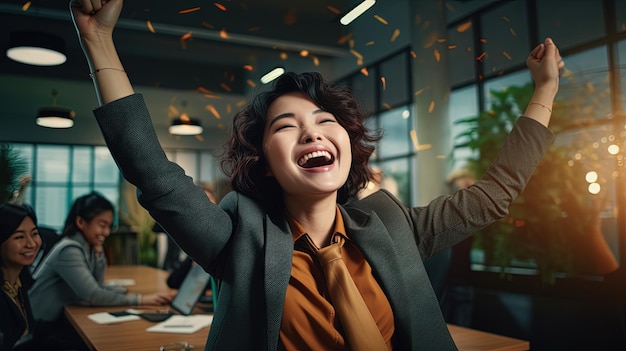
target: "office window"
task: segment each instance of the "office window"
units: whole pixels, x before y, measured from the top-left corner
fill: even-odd
[[[452,135],[455,147],[454,146],[452,158],[453,164],[453,169],[463,166],[468,158],[477,156],[467,145],[468,137],[455,138],[467,130],[467,125],[458,123],[461,120],[478,116],[477,87],[473,85],[468,87],[452,91],[450,97],[449,110],[451,125]]]
[[[527,11],[524,1],[513,1],[498,7],[482,16],[481,21],[483,45],[485,56],[481,61],[484,67],[483,70],[486,76],[499,73],[516,66],[522,65],[525,63],[530,47],[528,40]]]
[[[379,108],[381,110],[395,108],[402,105],[410,104],[412,100],[410,85],[409,72],[409,63],[407,55],[395,55],[395,56],[381,63],[379,71],[380,77],[379,87],[381,96]]]
[[[473,81],[476,76],[475,67],[476,57],[481,53],[476,53],[474,46],[473,39],[474,29],[472,24],[467,25],[465,21],[448,29],[448,49],[447,53],[448,57],[448,65],[450,84],[454,86],[467,81]]]
[[[621,32],[626,32],[626,2],[622,1],[615,1],[616,28],[615,27],[616,32],[620,33]]]
[[[580,45],[605,36],[604,24],[603,1],[572,0],[566,3],[559,1],[536,1],[537,7],[537,19],[539,38],[541,40],[547,37],[552,37],[559,46],[561,50],[569,49],[575,46]]]

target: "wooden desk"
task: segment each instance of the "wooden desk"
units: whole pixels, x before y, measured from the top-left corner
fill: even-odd
[[[159,346],[178,341],[186,341],[195,346],[194,350],[203,350],[208,335],[209,327],[204,328],[193,334],[152,333],[145,330],[156,323],[143,320],[143,319],[114,324],[97,324],[89,319],[88,315],[99,312],[121,311],[130,308],[146,309],[142,307],[133,306],[101,307],[67,306],[64,311],[68,319],[91,350],[98,350],[105,351],[114,350],[159,351]],[[151,293],[168,290],[166,282],[169,273],[156,268],[145,266],[114,266],[107,268],[106,279],[134,279],[136,284],[129,287],[129,292],[142,293]]]
[[[195,350],[203,350],[208,335],[209,327],[204,328],[193,334],[148,333],[145,329],[155,324],[142,319],[118,324],[98,324],[87,318],[89,314],[100,312],[120,311],[134,306],[106,307],[67,306],[64,311],[69,320],[91,350],[120,350],[153,351],[158,350],[161,345],[178,341],[186,341],[195,346]],[[460,351],[529,351],[529,342],[499,335],[448,324],[448,328],[459,350]],[[129,292],[144,293],[169,290],[165,282],[169,273],[160,269],[144,266],[114,266],[108,267],[106,279],[134,279],[136,284],[128,288]]]
[[[524,340],[517,339],[504,336],[467,328],[454,325],[448,323],[448,328],[455,343],[460,351],[526,351],[530,349],[529,342]]]

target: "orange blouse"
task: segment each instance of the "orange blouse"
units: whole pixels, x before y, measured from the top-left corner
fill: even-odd
[[[323,273],[316,259],[308,253],[296,250],[293,255],[291,277],[287,288],[280,334],[281,341],[286,350],[350,350],[344,340],[340,323],[335,317],[335,311],[330,301]],[[337,206],[334,232],[342,234],[347,238],[342,250],[342,256],[351,275],[377,325],[390,351],[392,349],[391,338],[394,332],[394,327],[393,311],[383,291],[373,276],[370,266],[356,245],[350,240],[345,228],[341,212]],[[294,241],[305,240],[306,230],[291,216],[287,215]]]

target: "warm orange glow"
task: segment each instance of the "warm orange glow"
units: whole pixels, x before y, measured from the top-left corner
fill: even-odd
[[[155,33],[155,30],[150,20],[147,20],[146,23],[149,31],[153,33]]]
[[[227,8],[223,5],[219,3],[214,3],[215,7],[216,7],[221,10],[223,11],[227,11]]]
[[[182,10],[179,10],[179,14],[187,14],[193,12],[199,11],[200,9],[200,7],[195,7],[191,8]]]
[[[214,105],[209,104],[205,106],[205,109],[209,111],[216,119],[221,119],[221,115],[220,114],[217,110]]]
[[[27,1],[27,2],[23,4],[21,9],[23,10],[21,11],[27,11],[30,7],[31,5],[31,1]]]
[[[374,18],[380,22],[386,25],[389,23],[385,20],[385,19],[378,15],[374,15]]]
[[[458,31],[456,32],[462,33],[466,31],[471,28],[472,24],[472,22],[470,21],[463,23],[457,26],[456,30]]]

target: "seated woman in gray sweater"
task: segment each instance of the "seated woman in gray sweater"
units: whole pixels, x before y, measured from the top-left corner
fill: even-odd
[[[61,347],[77,347],[73,344],[67,346],[66,342],[74,338],[73,329],[64,319],[63,306],[75,304],[100,306],[145,305],[165,305],[172,299],[169,293],[158,293],[147,295],[127,294],[124,288],[103,286],[107,263],[103,250],[104,240],[110,235],[114,217],[114,208],[111,202],[97,192],[92,192],[76,199],[66,220],[61,239],[50,251],[33,273],[35,283],[29,291],[34,316],[38,326],[38,343],[48,345],[52,343],[62,343]]]

